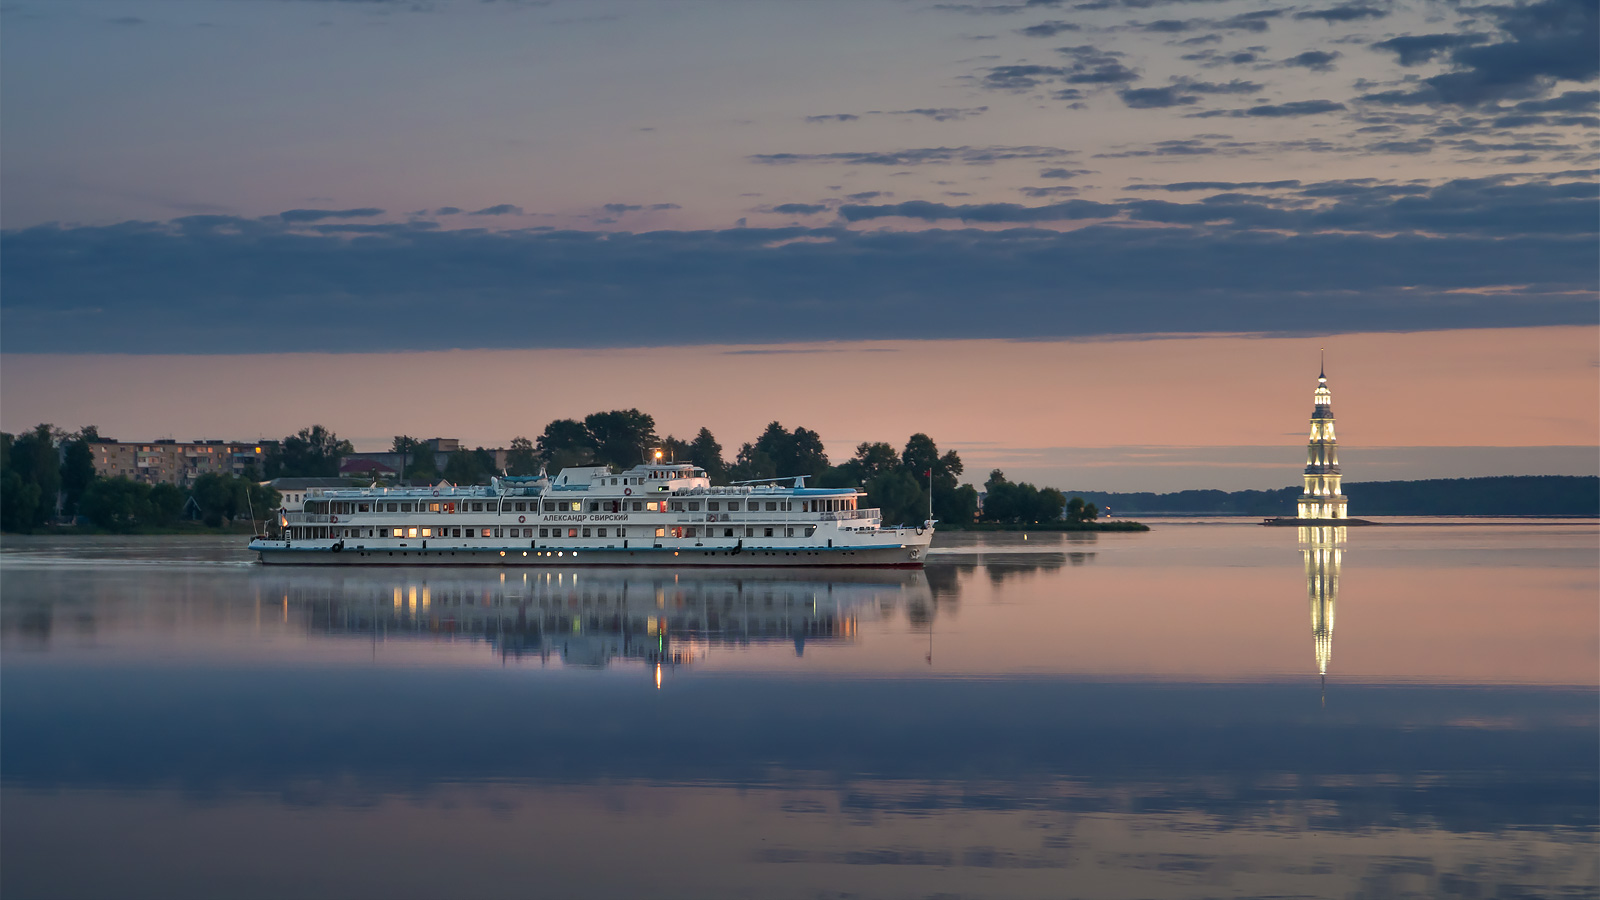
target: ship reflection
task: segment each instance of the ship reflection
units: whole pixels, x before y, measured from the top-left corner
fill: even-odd
[[[829,572],[825,581],[806,570],[776,570],[727,575],[700,572],[575,570],[509,574],[492,580],[473,573],[405,570],[377,576],[306,573],[289,577],[276,587],[287,609],[298,610],[308,631],[336,637],[360,636],[386,640],[466,640],[484,643],[505,660],[557,661],[569,667],[603,668],[622,661],[656,669],[687,665],[720,648],[791,644],[797,657],[812,643],[850,643],[856,639],[859,617],[931,606],[932,593],[923,572],[890,570],[860,574]]]
[[[1322,688],[1322,703],[1326,705],[1326,682],[1328,666],[1331,660],[1336,604],[1338,597],[1343,548],[1347,534],[1347,527],[1302,526],[1297,529],[1300,548],[1303,556],[1307,596],[1309,600],[1315,659]]]

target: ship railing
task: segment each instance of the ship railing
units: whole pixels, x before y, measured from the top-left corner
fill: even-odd
[[[863,509],[832,511],[825,511],[817,514],[824,520],[839,520],[872,519],[881,518],[880,509],[876,508]]]

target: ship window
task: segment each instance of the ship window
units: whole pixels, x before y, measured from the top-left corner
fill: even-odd
[[[412,527],[407,529],[409,538],[416,538],[418,535],[418,528]]]
[[[617,530],[616,536],[620,538],[626,536],[626,529],[619,527]]]
[[[544,501],[544,511],[548,512],[552,512],[556,511],[556,503],[553,501]]]
[[[549,537],[548,528],[539,528],[539,537],[544,538]]]
[[[655,531],[655,537],[660,538],[665,536],[665,528],[656,528]]]
[[[777,503],[774,501],[766,501],[766,511],[777,511]]]
[[[641,511],[643,507],[642,501],[632,501],[632,511]]]
[[[723,536],[729,538],[734,537],[733,529],[729,528],[725,528],[724,531]]]
[[[398,503],[388,503],[386,506],[386,511],[390,512],[394,512],[398,511]]]
[[[672,501],[670,505],[671,511],[684,511],[684,505],[682,501]]]
[[[755,534],[755,529],[748,527],[745,530],[745,537],[753,537]]]
[[[688,511],[699,511],[699,501],[689,501],[688,504]]]
[[[517,502],[515,505],[515,511],[520,512],[526,511],[526,502]]]
[[[586,538],[592,537],[592,529],[587,527],[582,529],[582,536]]]
[[[708,501],[707,506],[707,511],[718,511],[720,508],[720,503],[717,501]]]
[[[516,528],[511,528],[509,537],[515,538],[520,537],[520,529]]]
[[[403,533],[404,529],[396,527],[392,529],[392,536],[396,538],[404,537]]]
[[[618,479],[614,477],[610,481],[610,485],[616,486],[618,483]]]
[[[728,506],[728,511],[739,511],[740,507],[740,501],[729,501]]]
[[[574,528],[569,528],[567,537],[574,538],[578,537],[578,529]]]
[[[421,536],[425,538],[433,536],[432,535],[433,528],[421,528]]]
[[[591,501],[589,504],[589,512],[599,512],[599,503],[596,501]]]
[[[685,529],[685,536],[691,538],[696,537],[696,528],[692,526]]]
[[[428,511],[430,512],[437,513],[441,511],[441,504],[437,503],[429,503],[428,506]]]
[[[815,531],[815,526],[806,526],[805,531],[805,536],[810,537],[814,535]]]
[[[607,537],[607,528],[599,528],[597,531],[597,536],[601,538]],[[612,483],[615,483],[614,479]]]
[[[768,527],[764,529],[764,537],[773,537],[773,528]]]
[[[581,511],[582,506],[581,501],[572,501],[570,505],[572,511],[576,512]]]
[[[491,528],[481,528],[481,537],[486,538],[491,537]]]
[[[359,504],[359,511],[364,513],[370,511],[370,504]]]

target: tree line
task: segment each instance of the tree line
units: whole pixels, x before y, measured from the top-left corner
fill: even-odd
[[[102,439],[93,425],[70,433],[45,423],[19,435],[0,433],[0,530],[17,533],[39,530],[58,517],[72,519],[81,516],[98,528],[119,532],[175,526],[186,520],[198,520],[213,528],[252,516],[262,519],[281,502],[277,491],[258,483],[251,471],[242,476],[212,473],[201,475],[186,489],[167,483],[151,485],[121,477],[103,478],[95,472],[92,444]]]

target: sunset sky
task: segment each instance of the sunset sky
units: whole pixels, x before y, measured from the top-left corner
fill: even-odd
[[[1347,479],[1596,472],[1600,440],[1596,148],[1597,5],[1591,0],[1499,4],[1089,0],[832,3],[16,2],[0,9],[0,428],[94,424],[118,439],[276,437],[317,421],[371,450],[404,432],[496,447],[557,417],[637,405],[679,437],[710,426],[730,455],[770,420],[818,429],[838,462],[862,439],[901,443],[915,430],[961,452],[978,483],[990,468],[1072,489],[1266,488],[1296,483],[1320,348],[1326,347]]]

